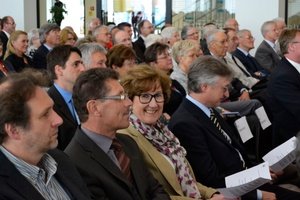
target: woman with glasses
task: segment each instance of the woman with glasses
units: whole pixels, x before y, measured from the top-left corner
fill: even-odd
[[[130,136],[137,142],[149,169],[157,180],[161,183],[166,191],[172,199],[181,199],[185,200],[192,199],[223,199],[222,195],[216,194],[216,189],[205,187],[196,181],[191,168],[185,157],[186,153],[185,149],[181,146],[177,138],[169,130],[165,124],[161,123],[160,118],[162,114],[164,103],[169,100],[170,92],[170,86],[171,82],[166,73],[152,67],[145,65],[139,65],[128,72],[126,76],[121,81],[126,93],[133,103],[132,108],[132,113],[129,118],[130,126],[126,129],[119,131]]]

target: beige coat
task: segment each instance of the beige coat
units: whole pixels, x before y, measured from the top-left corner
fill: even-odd
[[[142,153],[146,163],[149,169],[154,176],[160,183],[171,197],[171,199],[176,200],[191,200],[191,198],[184,197],[183,192],[179,183],[174,169],[167,159],[163,155],[141,134],[131,125],[126,129],[121,130],[117,132],[128,135],[134,139],[138,145]],[[217,192],[215,189],[207,187],[199,183],[197,183],[200,192],[203,199],[210,199],[213,194]]]

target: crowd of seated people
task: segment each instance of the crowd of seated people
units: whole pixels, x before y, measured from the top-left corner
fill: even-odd
[[[239,199],[300,199],[300,180],[293,162],[281,172],[270,171],[272,181],[256,188],[239,197],[229,198],[220,193],[217,188],[225,187],[225,177],[253,166],[262,162],[262,155],[296,135],[300,130],[300,80],[300,46],[300,30],[288,29],[280,17],[261,24],[262,41],[253,57],[251,51],[254,47],[254,38],[248,29],[240,29],[236,19],[229,18],[221,29],[211,22],[199,29],[191,25],[176,27],[169,24],[159,33],[154,33],[155,27],[148,19],[142,19],[135,26],[139,35],[133,39],[133,25],[127,22],[104,24],[97,18],[90,20],[88,33],[80,39],[70,25],[61,29],[57,24],[46,23],[37,29],[26,32],[18,29],[12,16],[4,16],[1,21],[0,42],[0,161],[0,180],[5,186],[0,189],[0,199],[175,199],[210,199],[214,200]],[[254,136],[249,142],[244,143],[234,122],[244,115]],[[272,125],[264,131],[255,110],[264,107]],[[232,118],[226,117],[225,113],[230,111],[240,113]]]

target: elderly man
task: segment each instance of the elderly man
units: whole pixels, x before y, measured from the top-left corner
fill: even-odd
[[[63,45],[54,48],[47,57],[47,63],[48,71],[54,83],[49,89],[48,93],[54,102],[54,109],[63,119],[63,124],[59,127],[58,132],[58,148],[62,150],[66,147],[75,133],[79,122],[75,108],[72,99],[72,92],[73,86],[79,74],[85,70],[84,66],[81,59],[81,53],[78,48],[67,45]]]
[[[299,57],[300,53],[299,43],[300,43],[300,30],[290,29],[292,30],[284,30],[279,38],[279,42],[282,52],[284,56],[271,76],[267,90],[268,94],[268,99],[267,99],[273,114],[273,131],[274,145],[278,145],[286,141],[297,134],[300,130],[300,104],[299,100],[300,96],[300,68],[299,70],[300,61]]]
[[[274,21],[265,21],[261,27],[261,32],[264,38],[264,39],[259,46],[256,51],[255,56],[256,59],[261,66],[271,72],[276,68],[281,58],[280,57],[277,53],[276,50],[276,40],[278,39],[279,35],[276,24]]]
[[[1,55],[1,60],[2,60],[6,51],[8,39],[9,39],[11,33],[15,31],[16,25],[15,21],[14,20],[11,16],[4,16],[1,21],[1,25],[2,29],[0,32],[0,40],[2,41],[3,45],[3,52],[4,52],[2,56]]]
[[[68,199],[86,200],[90,199],[90,194],[87,188],[76,169],[67,156],[59,150],[55,149],[58,143],[57,138],[58,127],[62,124],[62,119],[53,109],[53,102],[42,87],[38,86],[38,80],[30,76],[26,76],[22,74],[15,74],[10,77],[0,85],[0,114],[1,118],[0,123],[0,199],[28,200],[59,199],[70,200]]]
[[[106,68],[106,63],[107,59],[106,55],[107,53],[106,49],[99,44],[95,43],[86,43],[82,44],[78,47],[82,54],[82,59],[84,66],[86,70],[92,68]]]
[[[226,20],[224,24],[224,28],[231,28],[235,30],[235,31],[239,31],[239,25],[236,19],[232,18],[230,18]]]
[[[242,29],[237,33],[239,44],[237,48],[233,53],[233,55],[239,59],[246,68],[249,73],[254,77],[258,78],[259,79],[265,79],[270,73],[268,70],[263,68],[257,61],[253,56],[251,56],[249,52],[254,48],[254,42],[255,38],[252,36],[251,31],[246,29]]]
[[[47,62],[46,57],[47,55],[52,49],[60,44],[60,37],[59,35],[60,31],[60,27],[56,24],[48,24],[50,23],[42,25],[39,29],[39,34],[41,45],[34,54],[33,57],[33,66],[38,69],[47,69]]]
[[[74,85],[73,98],[81,123],[81,127],[77,129],[76,134],[68,146],[65,151],[77,166],[90,191],[95,199],[105,198],[106,199],[120,199],[124,200],[139,199],[155,199],[159,200],[169,199],[169,197],[147,169],[136,143],[128,136],[117,134],[117,130],[129,127],[129,115],[132,102],[128,98],[119,82],[117,72],[108,68],[103,69],[91,69],[81,74]]]
[[[224,64],[218,60],[210,56],[204,56],[196,60],[192,64],[188,74],[188,85],[189,93],[174,114],[173,114],[169,123],[169,128],[178,138],[187,151],[187,157],[194,171],[197,181],[209,186],[217,188],[221,187],[225,187],[225,177],[232,174],[243,170],[247,167],[251,166],[246,155],[242,147],[236,139],[232,130],[215,109],[224,98],[228,97],[228,88],[230,84],[232,76],[232,71]],[[261,186],[259,191],[252,191],[245,195],[245,199],[277,199],[300,199],[300,193],[293,192],[279,187],[275,185],[266,184]]]
[[[128,33],[128,32],[122,30],[118,30],[113,36],[112,41],[113,41],[113,45],[123,44],[124,45],[131,48],[133,47],[131,39],[129,34]]]
[[[108,46],[111,41],[112,37],[111,33],[110,32],[109,27],[104,25],[101,25],[96,27],[93,33],[93,37],[95,38],[95,41],[106,49],[108,49]]]

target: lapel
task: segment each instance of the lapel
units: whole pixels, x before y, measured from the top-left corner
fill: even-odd
[[[177,176],[173,168],[170,164],[154,146],[140,133],[131,125],[127,128],[118,132],[128,135],[134,139],[144,154],[146,154],[145,156],[146,160],[147,158],[151,160],[156,167],[160,173],[167,181],[171,186],[179,195],[184,196],[182,192],[181,186],[179,184],[177,178]]]
[[[5,180],[6,184],[5,188],[12,187],[11,192],[18,193],[19,195],[24,197],[24,199],[33,200],[31,199],[38,200],[44,200],[44,199],[40,194],[31,184],[15,167],[5,156],[0,150],[0,178]]]
[[[183,104],[182,104],[187,111],[192,115],[195,121],[205,129],[212,135],[213,135],[219,140],[220,140],[226,145],[231,148],[233,148],[232,144],[229,143],[223,135],[221,134],[217,128],[206,114],[199,108],[187,99],[184,99]],[[235,139],[231,136],[230,131],[227,126],[223,121],[223,119],[220,119],[220,115],[215,111],[216,116],[223,130],[230,136],[231,140]]]
[[[115,164],[104,151],[93,142],[88,136],[84,134],[82,130],[78,128],[74,137],[75,140],[79,143],[81,147],[90,157],[91,161],[95,162],[103,168],[109,173],[113,175],[115,178],[120,180],[128,185],[131,184],[126,178],[120,170]]]
[[[48,91],[48,93],[55,103],[55,107],[58,109],[55,109],[58,114],[64,119],[66,119],[70,121],[70,122],[76,126],[77,126],[77,123],[73,117],[66,103],[61,95],[55,87],[53,84]]]
[[[278,62],[280,60],[280,56],[276,53],[276,50],[271,47],[265,40],[263,40],[263,44],[264,48],[269,49],[267,50],[271,53],[273,58],[275,62]]]

